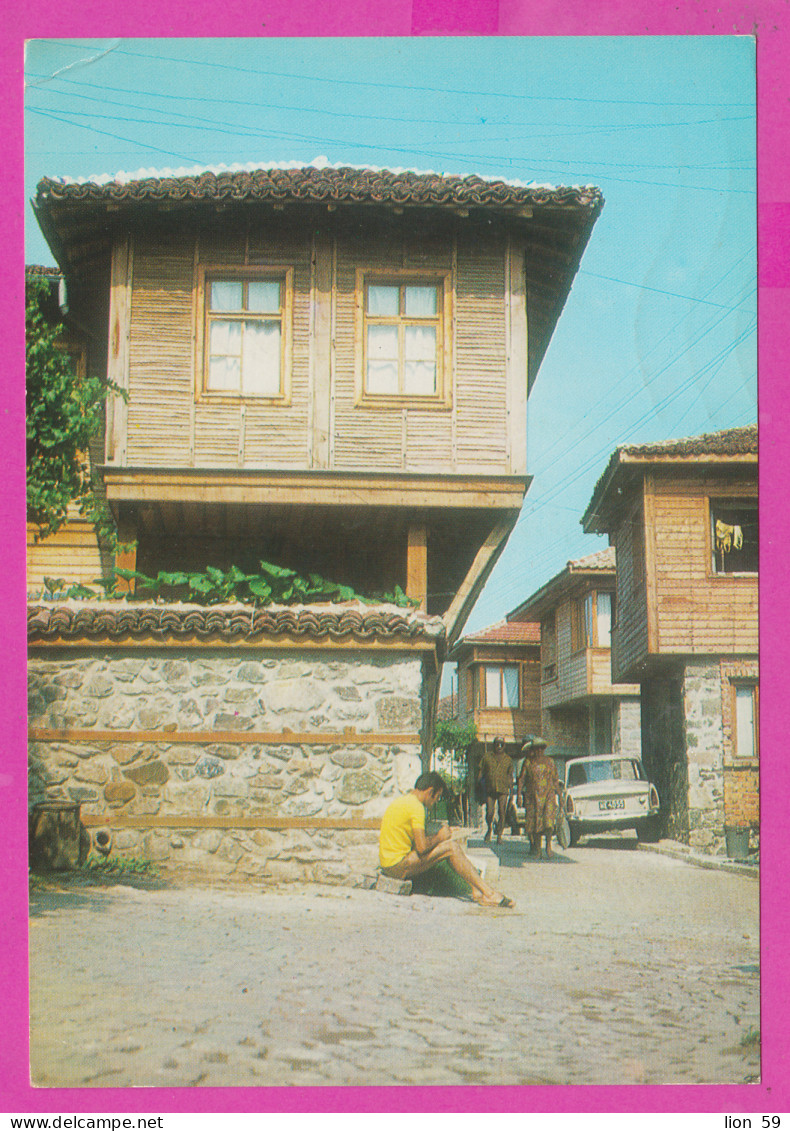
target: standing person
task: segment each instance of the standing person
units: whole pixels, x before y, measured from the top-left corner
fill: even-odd
[[[557,801],[560,791],[560,785],[554,761],[545,754],[546,740],[538,736],[530,736],[521,748],[525,759],[517,784],[518,805],[524,804],[525,811],[525,832],[531,839],[531,855],[540,857],[542,840],[545,836],[547,858],[553,855],[551,842],[557,818]]]
[[[472,889],[471,898],[481,906],[514,907],[513,901],[488,885],[474,867],[457,842],[453,841],[451,830],[445,825],[435,834],[427,836],[425,832],[426,807],[434,805],[445,793],[445,783],[437,772],[425,772],[418,777],[412,790],[391,803],[383,815],[379,843],[379,856],[382,873],[397,879],[409,879],[424,873],[442,860],[446,860],[453,869]]]
[[[508,800],[513,778],[513,762],[506,752],[504,740],[498,736],[494,741],[493,750],[485,752],[479,766],[477,781],[485,780],[485,794],[487,830],[483,841],[488,842],[491,838],[495,809],[499,812],[496,826],[497,836],[497,844],[501,843],[502,835],[505,824]]]

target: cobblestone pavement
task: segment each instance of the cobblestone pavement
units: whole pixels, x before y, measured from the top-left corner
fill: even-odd
[[[463,901],[420,896],[398,897],[361,889],[297,886],[268,891],[194,887],[137,888],[119,883],[91,887],[67,882],[33,894],[30,931],[32,1080],[41,1086],[165,1086],[706,1083],[756,1080],[759,1072],[758,885],[752,878],[695,868],[666,857],[637,851],[627,839],[595,838],[549,862],[527,860],[523,841],[501,847],[499,887],[517,900],[516,910],[483,910]]]

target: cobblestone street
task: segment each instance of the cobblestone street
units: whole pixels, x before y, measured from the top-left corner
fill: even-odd
[[[517,900],[515,910],[484,910],[457,900],[336,887],[284,886],[274,890],[56,883],[33,893],[30,915],[32,1083],[47,1087],[504,1084],[739,1083],[759,1078],[758,884],[749,877],[701,869],[636,848],[627,837],[594,839],[547,862],[530,862],[520,840],[501,847],[499,887]]]

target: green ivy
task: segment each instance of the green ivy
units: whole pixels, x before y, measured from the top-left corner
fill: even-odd
[[[87,454],[90,440],[102,429],[104,402],[110,392],[125,393],[112,383],[88,376],[80,378],[67,351],[57,346],[64,327],[47,319],[44,310],[49,292],[48,282],[42,277],[30,276],[26,280],[26,413],[27,519],[38,526],[38,539],[56,533],[66,519],[68,504],[78,502],[81,510],[95,525],[101,540],[113,545],[115,529],[106,506],[97,493]]]
[[[314,572],[303,577],[294,570],[260,560],[260,573],[246,573],[233,564],[227,571],[211,566],[200,572],[160,571],[154,578],[136,570],[115,568],[110,577],[96,579],[94,583],[106,598],[140,598],[152,600],[183,600],[203,605],[238,603],[258,605],[279,604],[303,604],[357,600],[365,604],[390,603],[402,607],[417,607],[420,599],[409,598],[398,585],[390,592],[367,595],[358,594],[352,587],[327,580]],[[62,579],[45,577],[45,596],[55,598],[96,599],[98,592],[84,585],[69,585]],[[127,585],[120,586],[119,581],[135,583],[135,595],[129,594]]]

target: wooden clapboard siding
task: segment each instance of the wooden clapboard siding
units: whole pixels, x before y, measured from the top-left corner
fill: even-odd
[[[409,410],[405,415],[405,469],[412,471],[431,471],[445,474],[452,464],[452,431],[446,427],[437,429],[437,413]]]
[[[27,589],[36,593],[44,588],[44,578],[62,579],[67,585],[80,584],[89,585],[102,575],[107,564],[103,559],[93,526],[88,521],[75,516],[71,518],[54,534],[38,542],[34,539],[38,528],[33,524],[27,524]]]
[[[673,469],[652,468],[645,474],[641,488],[642,498],[631,501],[613,535],[617,554],[618,597],[613,666],[615,680],[630,676],[649,656],[758,653],[758,577],[714,575],[710,560],[709,499],[757,496],[756,471],[710,471],[701,468]],[[644,565],[642,571],[634,556],[644,552]]]
[[[234,228],[219,217],[216,226],[194,231],[135,233],[129,360],[130,381],[126,461],[131,466],[162,466],[306,468],[313,464],[313,419],[329,422],[329,442],[320,459],[335,470],[440,471],[510,474],[509,429],[523,426],[513,415],[514,390],[508,391],[507,298],[507,244],[502,234],[465,235],[456,253],[452,232],[431,233],[403,219],[387,228],[339,226],[327,239],[323,270],[332,287],[332,349],[310,353],[315,311],[311,270],[312,228],[260,220]],[[288,404],[194,399],[198,387],[196,339],[199,316],[196,265],[247,264],[293,268],[291,387]],[[356,325],[356,273],[359,268],[382,271],[432,270],[451,272],[454,372],[449,374],[448,407],[357,405],[358,329]],[[331,400],[315,418],[314,387]],[[320,383],[310,367],[322,366]]]
[[[507,357],[505,326],[505,267],[506,245],[502,236],[484,241],[459,241],[457,264],[455,323],[456,333],[455,411],[456,415],[456,446],[458,470],[508,470]]]
[[[132,293],[129,360],[129,387],[127,461],[129,465],[188,465],[190,458],[190,430],[193,390],[194,325],[193,319],[194,250],[192,240],[158,234],[138,234],[134,241],[134,269]]]
[[[335,470],[359,470],[377,465],[383,470],[400,470],[404,465],[403,444],[404,422],[402,409],[355,406],[356,396],[357,330],[356,291],[357,268],[361,266],[370,271],[400,270],[403,265],[403,242],[393,233],[388,237],[374,240],[363,233],[359,236],[344,234],[338,238],[336,265],[336,316],[334,361],[332,465]]]
[[[756,495],[756,480],[750,485],[715,476],[686,476],[681,480],[668,474],[653,475],[655,532],[654,542],[657,646],[658,653],[756,653],[758,648],[758,582],[756,577],[713,575],[710,559],[708,498]]]
[[[645,533],[641,493],[626,512],[626,518],[616,531],[613,539],[616,550],[617,574],[616,616],[612,634],[612,670],[614,679],[619,680],[638,662],[645,658],[648,651],[647,591],[644,556]]]
[[[554,650],[555,678],[541,683],[541,701],[544,708],[555,706],[566,701],[569,694],[568,666],[571,650],[570,607],[568,601],[558,605],[555,614],[555,627],[556,645]]]
[[[707,522],[709,514],[706,497],[681,498],[655,497],[655,572],[656,618],[658,622],[658,650],[673,653],[735,653],[757,650],[757,578],[712,576]]]
[[[613,690],[611,676],[611,653],[609,648],[594,648],[588,650],[589,664],[589,690],[591,694],[611,694]]]

